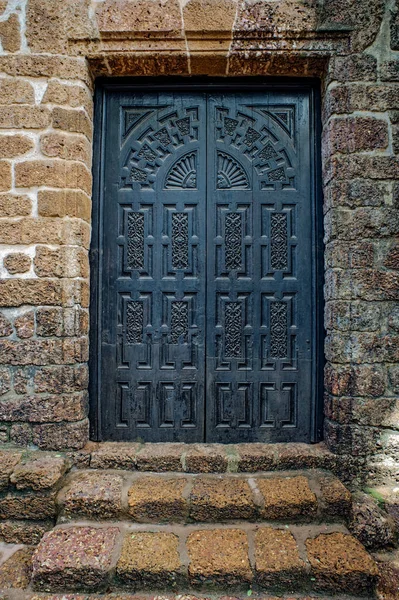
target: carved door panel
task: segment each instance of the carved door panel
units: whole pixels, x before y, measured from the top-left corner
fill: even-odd
[[[312,222],[309,122],[309,107],[305,96],[289,96],[281,94],[238,93],[214,95],[208,100],[208,134],[213,153],[208,156],[207,223],[207,424],[208,440],[218,442],[259,441],[309,441],[312,397],[312,262]]]
[[[103,96],[103,114],[98,222],[99,270],[97,300],[98,338],[92,358],[92,388],[99,397],[98,439],[190,442],[311,441],[315,382],[315,233],[309,92],[254,92],[124,91],[110,87]]]

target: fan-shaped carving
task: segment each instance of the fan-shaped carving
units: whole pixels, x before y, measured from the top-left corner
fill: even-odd
[[[196,166],[197,161],[196,158],[196,152],[191,152],[186,154],[174,163],[170,169],[165,180],[165,189],[190,189],[196,188],[197,175]]]
[[[218,152],[217,189],[249,189],[249,181],[244,169],[239,163],[239,162],[228,154],[223,152]]]

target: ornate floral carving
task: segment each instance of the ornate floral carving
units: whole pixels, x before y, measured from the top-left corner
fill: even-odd
[[[225,220],[225,262],[226,270],[240,269],[242,266],[242,218],[241,213],[235,212],[237,213],[227,213]]]
[[[144,269],[144,214],[137,212],[130,212],[128,215],[128,236],[127,245],[127,265],[129,269]]]
[[[217,185],[217,189],[249,189],[249,185],[248,178],[243,167],[239,164],[237,160],[232,158],[229,154],[222,152],[218,152],[218,162]]]
[[[186,213],[176,212],[172,214],[172,269],[183,269],[188,268],[188,214]]]
[[[241,343],[242,335],[242,306],[241,302],[227,302],[225,305],[225,358],[238,358],[242,356],[242,341]]]
[[[288,351],[288,341],[287,328],[288,324],[287,305],[285,302],[270,302],[270,356],[273,358],[283,358],[287,357]]]
[[[196,189],[196,179],[197,175],[196,170],[196,152],[191,152],[186,154],[175,162],[167,174],[165,181],[165,189]]]
[[[270,258],[271,268],[274,270],[282,270],[288,268],[288,240],[287,217],[287,213],[272,213],[271,218],[271,243]]]
[[[144,317],[143,302],[139,301],[128,301],[126,309],[126,340],[128,344],[142,343],[143,327],[144,321]]]
[[[180,342],[186,342],[188,333],[188,303],[183,301],[175,301],[171,303],[171,312],[170,335],[170,341],[172,344],[176,344]]]

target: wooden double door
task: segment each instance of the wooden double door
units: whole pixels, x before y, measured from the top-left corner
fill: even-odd
[[[315,435],[315,397],[317,393],[317,295],[314,136],[311,90],[245,89],[226,90],[195,87],[125,87],[104,85],[98,103],[102,134],[97,134],[98,167],[97,178],[97,233],[94,237],[95,344],[92,348],[92,386],[99,404],[95,409],[98,439],[190,442],[311,441]]]

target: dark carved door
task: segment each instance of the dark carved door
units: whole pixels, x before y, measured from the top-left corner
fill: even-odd
[[[288,441],[310,441],[313,435],[316,343],[315,224],[310,91],[278,92],[157,91],[153,92],[110,90],[103,95],[103,124],[101,172],[98,179],[100,196],[99,229],[100,268],[97,293],[99,326],[97,383],[100,400],[99,439],[191,442]]]

